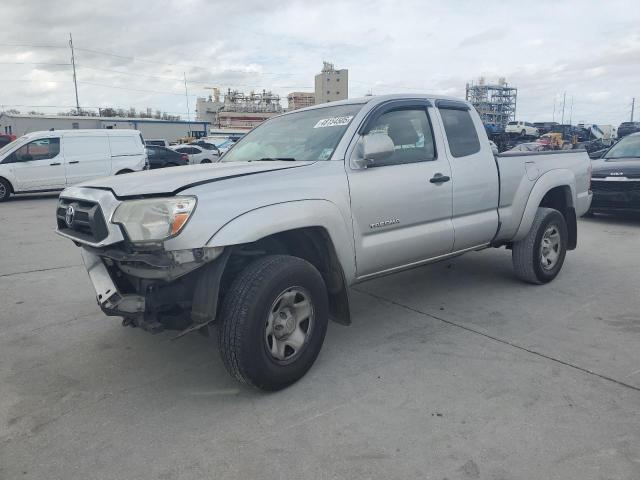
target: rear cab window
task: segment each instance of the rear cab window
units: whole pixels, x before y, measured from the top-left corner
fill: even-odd
[[[453,157],[464,157],[479,152],[481,147],[474,122],[468,110],[460,108],[446,108],[440,107],[439,110],[443,123],[450,151]]]

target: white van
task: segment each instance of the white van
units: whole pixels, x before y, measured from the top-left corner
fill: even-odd
[[[147,161],[145,146],[140,132],[135,130],[100,129],[64,130],[28,133],[0,149],[0,201],[6,201],[12,193],[25,193],[61,190],[70,185],[99,177],[136,171],[145,169]]]

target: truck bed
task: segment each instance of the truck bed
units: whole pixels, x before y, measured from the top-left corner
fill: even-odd
[[[575,185],[576,190],[571,198],[577,198],[575,208],[577,216],[582,216],[589,208],[590,160],[585,150],[560,150],[545,152],[506,152],[495,156],[500,176],[500,196],[498,210],[500,221],[500,228],[495,241],[509,241],[518,240],[519,228],[523,220],[523,212],[534,191],[550,185],[549,182],[556,182],[560,179],[566,179],[568,185]],[[553,170],[554,175],[545,175]]]

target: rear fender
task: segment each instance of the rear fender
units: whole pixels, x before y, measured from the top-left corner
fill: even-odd
[[[552,189],[558,187],[569,187],[570,193],[567,203],[568,209],[574,209],[574,199],[576,198],[575,181],[575,176],[570,170],[564,169],[552,170],[542,175],[536,182],[531,191],[524,210],[523,216],[518,229],[512,241],[518,241],[526,237],[532,226],[537,210],[546,194]],[[571,219],[567,219],[568,224]]]

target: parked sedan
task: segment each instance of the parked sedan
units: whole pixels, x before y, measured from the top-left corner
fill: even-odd
[[[640,213],[640,132],[625,137],[607,151],[600,160],[592,161],[592,183],[593,199],[590,212],[633,212]]]
[[[633,133],[640,132],[640,122],[622,122],[619,126],[617,131],[617,135],[620,139],[628,135]]]
[[[189,164],[189,158],[187,154],[177,152],[171,149],[165,147],[152,145],[148,145],[146,148],[149,165],[149,169],[154,169],[168,167],[187,165]]]
[[[200,146],[191,144],[187,145],[178,145],[171,147],[175,152],[186,154],[189,159],[189,163],[193,164],[214,163],[219,161],[220,157],[215,150],[208,150]]]

